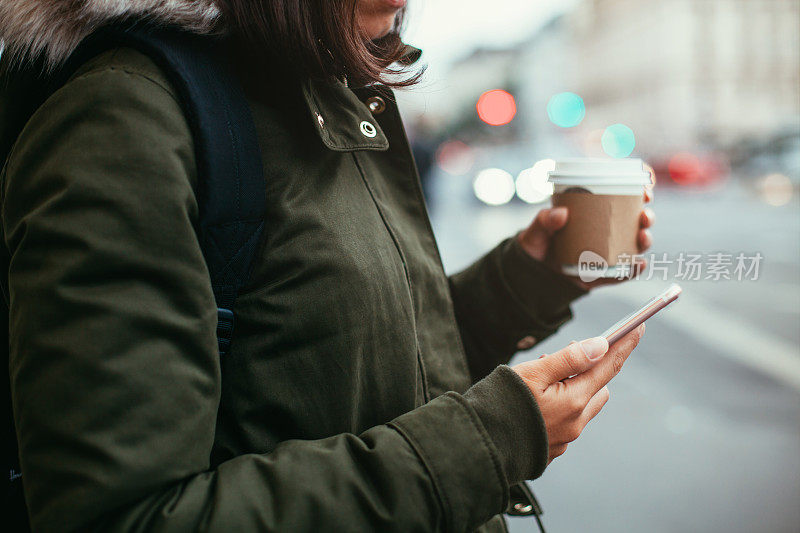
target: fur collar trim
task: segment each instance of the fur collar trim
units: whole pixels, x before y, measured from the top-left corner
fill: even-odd
[[[8,55],[12,62],[24,61],[42,56],[48,67],[53,67],[64,61],[84,38],[97,28],[106,24],[123,20],[134,21],[142,20],[159,25],[173,25],[195,33],[209,33],[218,28],[219,10],[214,0],[1,0],[0,5],[0,39],[4,55]]]

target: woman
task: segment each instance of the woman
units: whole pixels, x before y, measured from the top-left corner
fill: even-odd
[[[501,530],[510,485],[539,476],[609,398],[605,386],[640,339],[636,331],[610,349],[603,339],[589,339],[514,369],[504,365],[516,350],[546,337],[571,316],[567,305],[588,289],[543,264],[550,235],[566,223],[566,211],[543,210],[528,228],[502,243],[468,269],[448,278],[443,272],[396,107],[382,80],[392,64],[414,59],[397,35],[404,0],[170,0],[56,2],[17,0],[0,6],[0,35],[11,58],[57,65],[95,28],[122,19],[177,26],[198,33],[220,32],[246,88],[258,135],[268,190],[267,227],[249,284],[237,300],[233,350],[220,362],[215,338],[216,308],[194,226],[199,213],[193,189],[197,180],[191,132],[169,80],[148,57],[121,47],[90,59],[32,115],[7,158],[2,177],[2,231],[9,255],[8,283],[11,386],[27,502],[34,530],[333,530]],[[650,244],[643,228],[639,244]]]

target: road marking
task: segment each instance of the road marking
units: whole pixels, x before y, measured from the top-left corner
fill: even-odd
[[[800,347],[784,340],[755,326],[737,315],[705,304],[702,298],[695,293],[685,292],[673,308],[669,308],[663,312],[663,319],[693,336],[698,340],[714,348],[714,351],[719,353],[800,391]],[[635,307],[639,306],[659,291],[654,285],[640,282],[633,282],[618,286],[615,295]]]

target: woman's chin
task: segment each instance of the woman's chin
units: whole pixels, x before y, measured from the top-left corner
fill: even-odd
[[[394,26],[394,17],[385,20],[375,21],[369,21],[364,28],[366,36],[371,40],[375,40],[385,36],[391,32]]]

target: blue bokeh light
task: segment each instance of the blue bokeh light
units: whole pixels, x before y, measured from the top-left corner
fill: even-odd
[[[585,106],[581,97],[576,94],[569,92],[564,92],[553,95],[550,99],[547,105],[547,111],[549,119],[558,126],[566,128],[576,126],[581,123],[585,115]]]
[[[614,124],[606,128],[601,138],[601,142],[604,152],[612,157],[619,158],[623,158],[628,156],[632,153],[636,143],[634,133],[631,128],[622,124]]]

